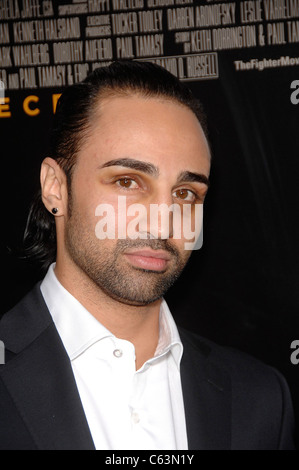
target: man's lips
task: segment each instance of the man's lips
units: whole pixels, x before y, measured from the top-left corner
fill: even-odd
[[[141,249],[140,250],[136,249],[127,250],[124,254],[129,262],[134,266],[144,269],[148,270],[157,271],[163,271],[166,267],[171,258],[170,254],[163,250]]]

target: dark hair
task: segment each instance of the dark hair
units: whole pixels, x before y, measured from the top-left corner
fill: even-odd
[[[83,143],[88,137],[93,116],[101,98],[117,94],[139,94],[147,97],[161,97],[178,102],[192,110],[198,119],[207,138],[206,120],[201,104],[193,95],[190,90],[181,83],[177,78],[165,69],[151,62],[142,62],[126,60],[113,62],[110,66],[95,69],[84,81],[66,88],[59,99],[54,117],[50,140],[50,152],[49,156],[56,160],[66,173],[68,188],[70,192],[72,171],[76,160],[76,156]],[[45,271],[56,258],[56,231],[54,218],[45,207],[41,199],[40,190],[31,204],[24,235],[24,257],[39,262],[42,271]]]

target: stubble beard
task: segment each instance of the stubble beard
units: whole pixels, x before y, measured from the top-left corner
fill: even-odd
[[[120,239],[111,244],[109,240],[98,240],[92,230],[86,229],[86,224],[75,211],[72,204],[72,210],[69,214],[65,232],[65,245],[69,255],[77,267],[87,276],[90,281],[111,298],[125,304],[134,305],[147,305],[154,302],[162,297],[178,278],[183,270],[189,258],[189,253],[185,251],[182,255],[169,239],[152,239],[142,240]],[[170,255],[170,260],[165,271],[150,271],[132,266],[125,260],[123,255],[124,251],[130,248],[142,248],[166,250]]]

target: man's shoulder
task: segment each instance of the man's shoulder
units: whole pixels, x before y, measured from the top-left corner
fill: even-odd
[[[195,333],[179,328],[180,334],[188,359],[194,360],[194,366],[200,356],[204,356],[206,363],[228,374],[231,380],[240,384],[247,384],[251,387],[262,383],[267,384],[270,388],[274,386],[285,386],[285,380],[282,374],[274,367],[268,364],[248,353],[227,345],[222,345],[201,336]]]
[[[208,416],[214,413],[214,409],[218,410],[218,415],[225,414],[225,410],[231,410],[230,421],[232,425],[231,429],[232,449],[293,449],[294,413],[289,388],[283,375],[275,368],[248,354],[234,348],[217,344],[194,333],[179,329],[180,334],[184,349],[181,365],[181,371],[189,401],[193,404],[197,401],[205,404]],[[194,409],[192,408],[189,415],[191,420]]]
[[[47,308],[40,290],[40,281],[14,306],[10,310],[3,314],[0,320],[0,339],[5,344],[5,348],[12,351],[17,352],[19,351],[38,336],[52,321],[51,316]]]

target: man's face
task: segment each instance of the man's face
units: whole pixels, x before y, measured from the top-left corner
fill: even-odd
[[[126,202],[126,207],[140,203],[150,215],[151,205],[177,204],[183,213],[184,204],[190,205],[192,220],[195,216],[195,204],[202,204],[207,190],[206,180],[210,169],[210,156],[207,142],[200,125],[194,114],[187,108],[173,102],[152,98],[148,99],[135,95],[129,97],[115,96],[102,100],[89,137],[80,151],[73,171],[71,191],[70,212],[65,224],[64,240],[66,253],[71,262],[103,291],[111,297],[121,302],[133,305],[145,305],[160,299],[181,273],[190,255],[190,251],[185,250],[185,237],[173,238],[173,216],[169,215],[167,236],[162,222],[153,228],[148,217],[142,223],[142,238],[133,239],[128,234],[132,215],[125,218],[122,234],[125,226],[125,237],[118,239],[118,227],[125,214],[119,212],[120,195]],[[115,239],[100,239],[95,235],[98,220],[96,208],[105,203],[114,210]]]

